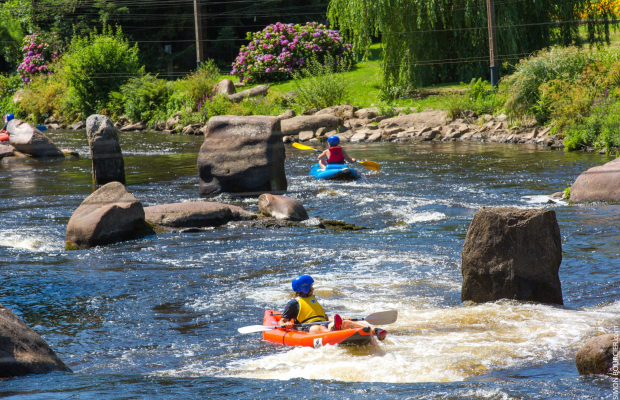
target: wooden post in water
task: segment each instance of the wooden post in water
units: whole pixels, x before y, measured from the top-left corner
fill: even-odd
[[[497,87],[499,80],[499,70],[497,49],[496,34],[495,12],[494,7],[494,0],[487,0],[488,33],[489,37],[490,47],[490,61],[491,83],[493,87]]]
[[[196,37],[197,64],[197,67],[200,67],[200,64],[204,61],[203,46],[203,36],[202,25],[201,12],[199,2],[199,0],[194,0],[195,29]]]

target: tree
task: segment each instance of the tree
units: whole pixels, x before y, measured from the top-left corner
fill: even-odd
[[[381,37],[384,53],[383,68],[385,89],[390,90],[420,86],[444,82],[470,81],[473,77],[488,77],[488,48],[486,0],[332,0],[329,5],[328,16],[331,22],[340,27],[346,39],[352,42],[358,51],[368,49],[373,37]],[[525,0],[511,2],[501,1],[495,6],[499,56],[500,61],[511,62],[556,43],[563,45],[583,45],[578,29],[582,23],[586,23],[590,45],[609,43],[609,27],[615,23],[611,21],[612,13],[604,10],[590,11],[591,0]]]

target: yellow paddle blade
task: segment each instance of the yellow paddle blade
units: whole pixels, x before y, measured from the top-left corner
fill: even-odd
[[[314,148],[309,146],[303,145],[299,143],[293,141],[292,146],[298,149],[303,150],[318,151]]]
[[[365,161],[359,161],[357,162],[365,167],[365,168],[376,171],[380,171],[381,167],[379,166],[381,165],[376,162],[367,160]]]

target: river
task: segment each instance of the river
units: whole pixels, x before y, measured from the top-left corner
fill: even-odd
[[[22,377],[0,382],[0,397],[23,399],[281,398],[430,399],[507,399],[612,398],[612,378],[578,376],[573,357],[588,337],[620,327],[620,206],[603,204],[586,205],[548,204],[548,195],[568,187],[581,172],[608,159],[592,153],[567,153],[522,145],[465,143],[348,144],[345,149],[355,158],[376,160],[383,166],[380,173],[364,170],[364,179],[352,183],[314,181],[308,174],[314,155],[286,146],[289,195],[301,199],[311,216],[345,220],[370,229],[354,233],[322,231],[313,228],[249,229],[220,228],[198,233],[170,233],[85,251],[64,251],[64,234],[70,215],[93,190],[87,144],[84,133],[64,132],[50,135],[58,145],[80,151],[81,160],[0,163],[0,303],[11,308],[39,333],[75,372]],[[468,224],[481,206],[545,207],[555,210],[560,225],[564,257],[560,271],[565,306],[561,307],[505,301],[481,305],[463,304],[460,300],[461,283],[460,258]],[[328,313],[361,316],[377,311],[396,308],[400,315],[384,343],[368,348],[285,348],[263,342],[260,334],[238,335],[238,327],[261,323],[265,308],[281,309],[290,297],[290,279],[301,273],[313,275],[317,294]],[[121,135],[129,191],[147,205],[199,200],[196,160],[202,137],[138,133]],[[256,212],[258,201],[217,197]]]

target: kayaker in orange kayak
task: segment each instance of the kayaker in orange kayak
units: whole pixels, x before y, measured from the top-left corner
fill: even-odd
[[[310,323],[315,322],[325,322],[325,324],[318,324],[310,327],[309,333],[313,334],[327,332],[344,329],[356,329],[368,326],[367,323],[351,321],[351,317],[341,317],[336,313],[333,318],[328,318],[325,312],[314,295],[313,278],[308,275],[301,275],[292,280],[292,286],[294,293],[294,299],[290,300],[285,307],[278,325],[292,329],[294,324]],[[388,332],[380,328],[375,328],[374,333],[380,340],[384,340]]]
[[[327,164],[345,164],[345,160],[350,163],[354,163],[357,161],[353,158],[349,157],[343,148],[339,146],[340,140],[338,136],[332,136],[327,139],[327,141],[330,146],[330,148],[324,151],[318,156],[319,164],[322,169],[325,169]]]

